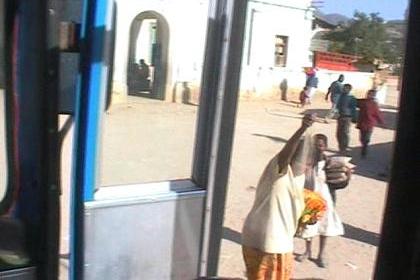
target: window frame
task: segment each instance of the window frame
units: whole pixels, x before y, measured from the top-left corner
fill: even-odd
[[[280,67],[284,68],[287,67],[288,52],[289,42],[289,36],[276,34],[275,36],[274,43],[274,66],[276,67]],[[279,48],[283,48],[283,54],[279,54],[278,49]],[[278,39],[282,40],[283,42],[282,44],[278,43]],[[278,59],[283,60],[283,62],[278,63]]]

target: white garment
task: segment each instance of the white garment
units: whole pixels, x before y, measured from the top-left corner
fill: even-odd
[[[258,184],[254,204],[245,221],[242,232],[242,245],[254,248],[267,253],[275,253],[279,254],[293,252],[293,238],[297,229],[299,219],[304,208],[303,188],[304,182],[304,175],[295,178],[289,165],[287,173],[279,178],[277,155],[269,162],[262,175]]]
[[[329,189],[326,183],[326,177],[324,169],[325,161],[321,161],[314,167],[315,181],[314,191],[320,194],[322,198],[326,201],[327,209],[322,219],[313,225],[308,225],[302,233],[301,238],[310,238],[318,235],[327,236],[338,236],[344,234],[344,230],[343,225],[335,209]]]
[[[317,89],[318,88],[313,87],[309,87],[308,90],[309,94],[308,92],[309,99],[312,99],[313,95],[314,96]]]

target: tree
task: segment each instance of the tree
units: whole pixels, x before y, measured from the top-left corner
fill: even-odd
[[[389,61],[392,57],[393,52],[390,47],[390,42],[385,27],[384,20],[380,17],[378,13],[372,13],[368,15],[364,13],[356,11],[354,14],[353,18],[347,25],[343,26],[337,30],[326,34],[325,39],[331,40],[330,51],[354,55],[361,57],[359,61],[367,63],[374,63],[376,59]]]

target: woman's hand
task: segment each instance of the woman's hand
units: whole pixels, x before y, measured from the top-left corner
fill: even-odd
[[[308,127],[312,126],[316,119],[316,114],[306,114],[303,118],[302,122],[302,126],[301,127],[305,129],[310,128]]]
[[[335,185],[339,184],[343,184],[345,183],[347,185],[351,177],[352,172],[353,174],[353,169],[352,169],[347,166],[343,165],[344,166],[339,166],[335,165],[334,167],[325,169],[326,178],[326,182],[329,184],[335,184]]]

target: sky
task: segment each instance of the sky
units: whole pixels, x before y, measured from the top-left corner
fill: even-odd
[[[385,20],[402,19],[404,18],[405,11],[408,5],[409,0],[314,0],[314,2],[324,2],[322,5],[321,11],[327,14],[332,13],[339,13],[344,15],[348,17],[352,17],[355,10],[367,13],[375,12],[379,12],[381,17],[385,19]]]

